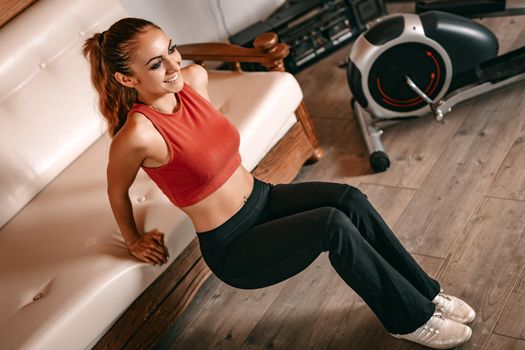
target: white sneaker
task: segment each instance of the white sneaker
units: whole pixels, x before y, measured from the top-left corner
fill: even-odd
[[[441,312],[444,317],[455,321],[461,323],[465,324],[469,323],[473,321],[476,315],[475,311],[464,301],[456,297],[448,295],[443,293],[443,289],[437,296],[436,296],[432,302],[436,305],[436,311]]]
[[[460,345],[468,341],[472,334],[471,328],[465,325],[443,317],[440,312],[436,312],[425,324],[417,329],[413,332],[408,334],[392,334],[394,337],[411,341],[435,349],[449,349]]]

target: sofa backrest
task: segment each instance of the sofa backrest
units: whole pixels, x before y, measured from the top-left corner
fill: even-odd
[[[79,58],[84,40],[94,33],[107,29],[113,22],[128,15],[118,0],[39,0],[0,29],[0,195],[0,228],[6,223],[55,177],[106,131],[106,126],[96,107],[97,103],[95,92],[91,85],[87,60]]]

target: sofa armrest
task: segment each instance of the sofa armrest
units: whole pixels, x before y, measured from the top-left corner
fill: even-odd
[[[283,43],[279,43],[277,34],[272,32],[268,32],[260,35],[254,40],[254,48],[247,48],[232,44],[224,43],[207,43],[185,44],[178,46],[177,49],[180,53],[183,59],[196,61],[195,62],[201,64],[205,61],[212,61],[233,62],[235,70],[241,70],[240,63],[243,62],[260,63],[269,70],[274,71],[285,71],[283,59],[289,55],[289,47]]]

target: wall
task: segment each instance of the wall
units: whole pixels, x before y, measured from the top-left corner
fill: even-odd
[[[285,0],[152,0],[148,1],[140,0],[120,0],[131,16],[144,18],[152,21],[159,25],[178,44],[197,42],[228,42],[228,34],[222,23],[219,8],[219,3],[222,8],[227,29],[233,34],[258,21],[263,20],[285,2]]]

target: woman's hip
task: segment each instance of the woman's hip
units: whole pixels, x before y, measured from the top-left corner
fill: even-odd
[[[231,243],[237,238],[249,229],[262,221],[267,207],[268,197],[270,189],[273,185],[260,180],[254,177],[254,183],[253,190],[240,210],[237,212],[225,222],[219,226],[211,230],[197,233],[202,255],[204,259],[213,272],[218,275],[219,271],[215,271],[226,253]]]

